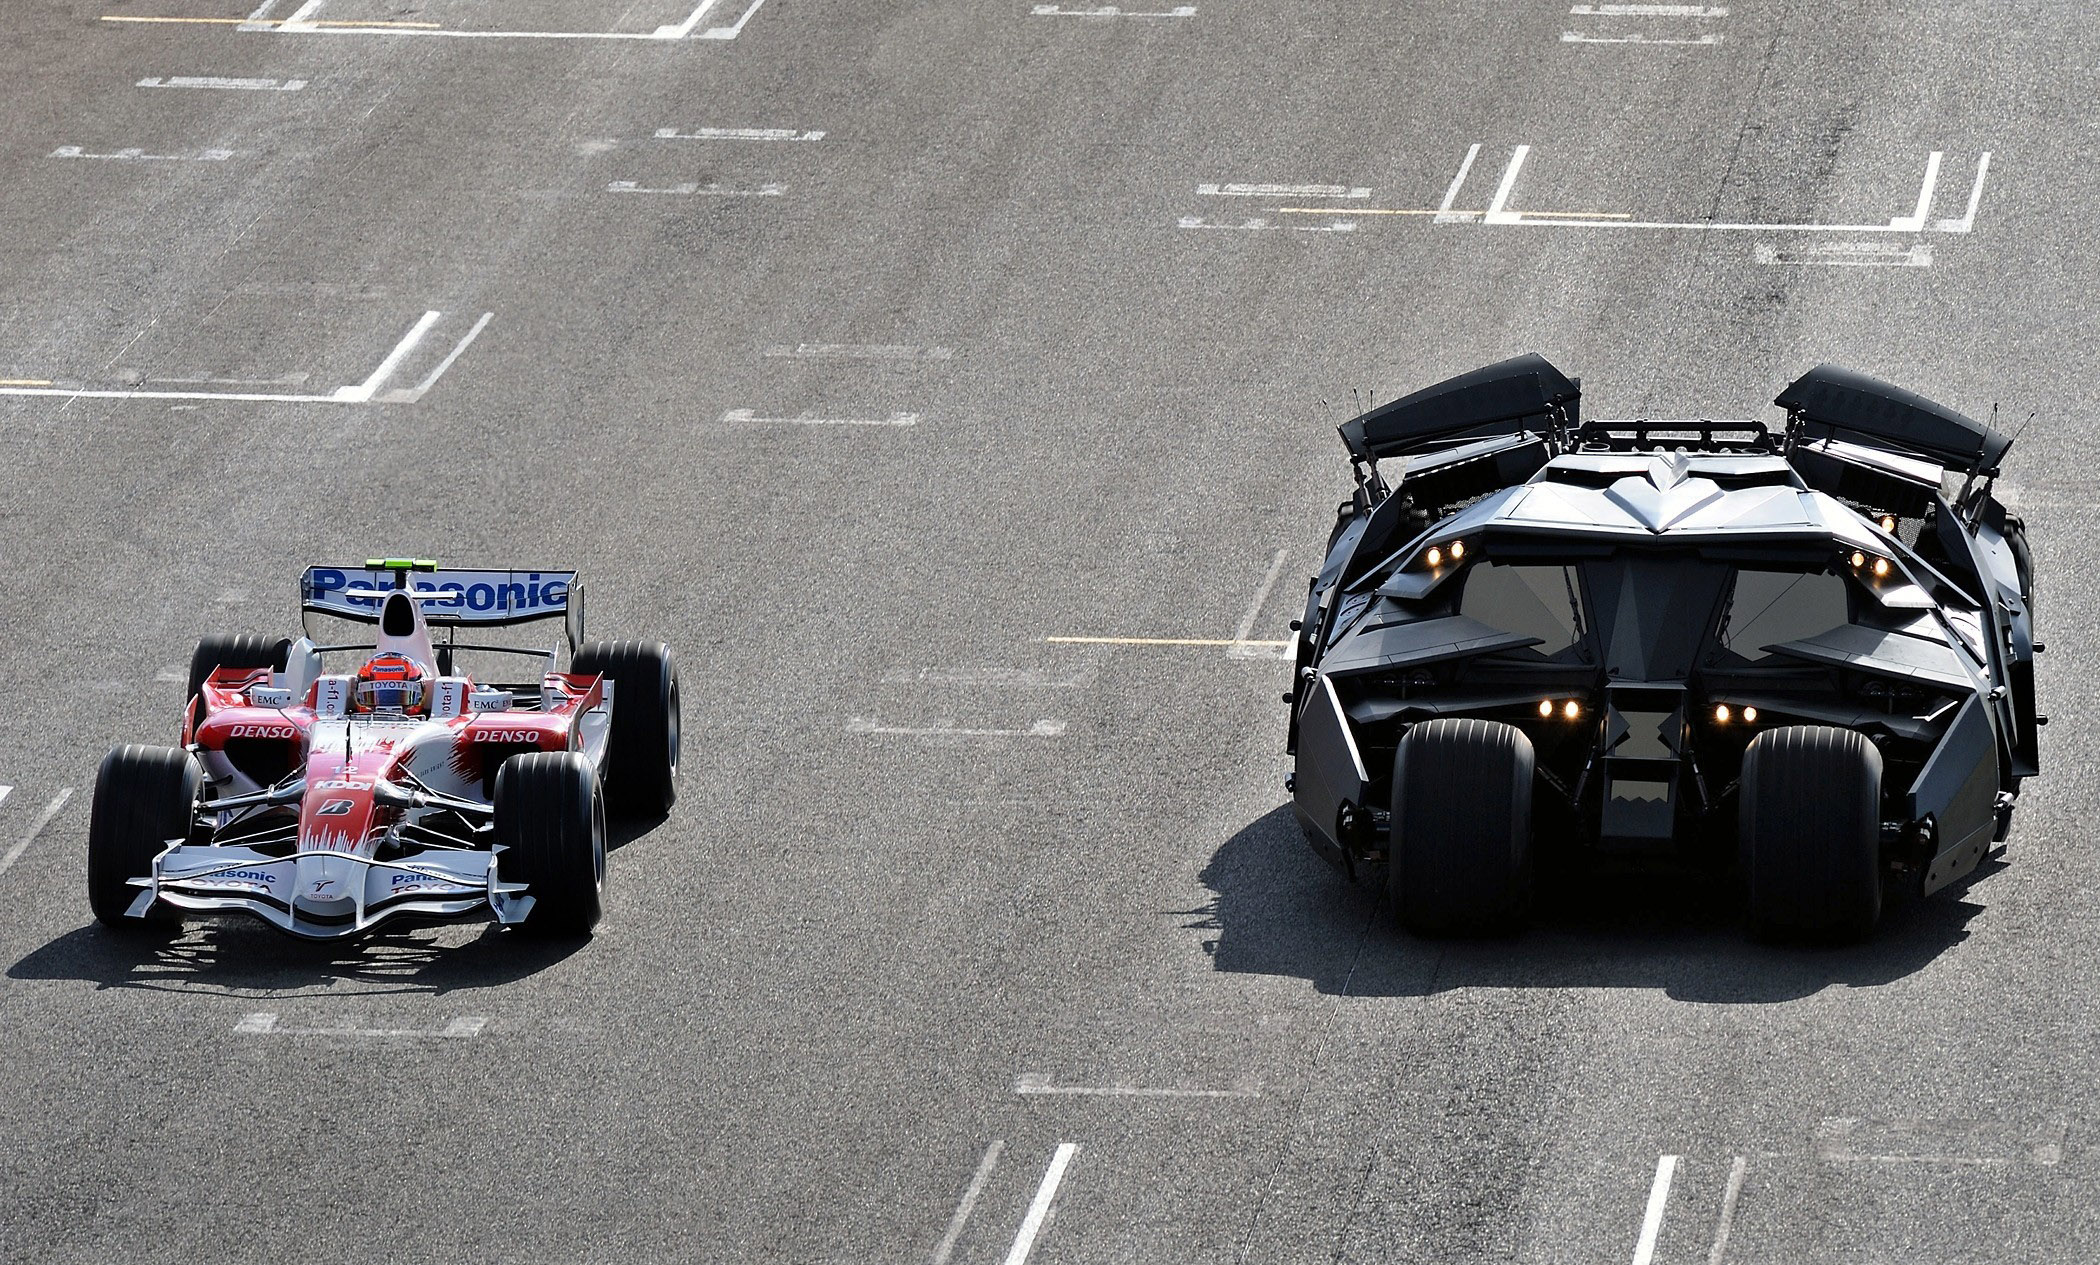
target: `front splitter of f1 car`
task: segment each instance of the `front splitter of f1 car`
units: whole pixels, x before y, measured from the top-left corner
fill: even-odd
[[[308,940],[338,940],[361,935],[392,919],[459,920],[491,915],[501,924],[518,924],[528,916],[534,900],[523,884],[501,882],[495,854],[481,851],[426,852],[402,861],[378,861],[336,851],[303,851],[274,857],[248,848],[175,845],[156,857],[151,877],[132,880],[141,890],[126,912],[142,919],[160,905],[187,913],[251,915],[288,934]]]

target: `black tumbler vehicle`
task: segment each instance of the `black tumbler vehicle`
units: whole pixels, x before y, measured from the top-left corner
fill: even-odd
[[[1996,430],[1908,392],[1826,364],[1780,393],[1784,427],[1705,421],[1581,422],[1578,385],[1535,354],[1489,366],[1378,407],[1340,427],[1356,475],[1297,631],[1289,732],[1295,812],[1313,848],[1354,879],[1386,886],[1401,924],[1426,936],[1509,933],[1527,920],[1537,858],[1551,850],[1580,865],[1740,868],[1753,932],[1775,938],[1841,940],[1868,936],[1894,883],[1928,894],[1966,876],[2007,832],[2021,780],[2038,772],[2031,570],[2023,525],[1991,493],[2011,441]]]

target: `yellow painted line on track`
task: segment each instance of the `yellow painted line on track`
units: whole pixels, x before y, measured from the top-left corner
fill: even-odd
[[[1088,644],[1144,646],[1223,647],[1244,646],[1249,647],[1280,648],[1290,644],[1286,641],[1108,636],[1050,636],[1043,639],[1049,644]]]
[[[99,19],[106,22],[144,24],[199,24],[249,26],[277,26],[286,24],[286,19],[268,19],[136,16],[104,15]],[[303,27],[324,28],[365,28],[442,29],[438,23],[398,21],[348,21],[319,20],[299,24]]]
[[[1481,216],[1486,212],[1466,210],[1354,208],[1352,207],[1319,207],[1307,208],[1287,207],[1276,209],[1279,214],[1315,214],[1339,216],[1381,215],[1392,216]],[[1610,219],[1627,220],[1632,218],[1632,213],[1560,211],[1527,211],[1513,213],[1522,218]]]
[[[16,379],[0,379],[0,386],[31,387],[48,387],[53,385],[52,380]]]

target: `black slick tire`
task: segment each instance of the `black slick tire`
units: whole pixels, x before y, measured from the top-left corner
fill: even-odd
[[[1871,742],[1857,732],[1824,726],[1788,726],[1760,733],[1746,749],[1740,783],[1739,842],[1749,924],[1756,937],[1773,940],[1848,942],[1866,938],[1879,921],[1883,897],[1880,840],[1881,755]]]
[[[100,764],[94,790],[88,841],[88,896],[93,915],[106,926],[124,930],[143,929],[149,922],[167,925],[176,919],[164,908],[145,919],[127,917],[126,912],[141,891],[129,881],[150,875],[154,858],[174,839],[187,839],[195,823],[195,808],[203,789],[202,770],[187,752],[176,749],[127,744],[111,751]]]
[[[1390,902],[1401,925],[1418,936],[1503,936],[1520,930],[1529,918],[1532,881],[1531,832],[1535,753],[1527,735],[1510,725],[1474,719],[1437,719],[1417,724],[1403,738],[1395,754],[1388,876]]]
[[[611,811],[625,818],[659,818],[669,813],[676,800],[680,745],[680,701],[676,668],[670,650],[664,644],[635,641],[596,641],[584,643],[574,654],[570,672],[579,675],[603,675],[614,684],[609,750],[605,764],[605,789]]]
[[[499,881],[525,883],[534,903],[520,926],[533,933],[555,936],[588,936],[602,918],[606,878],[605,808],[594,771],[585,756],[572,751],[522,754],[506,760],[498,771],[493,796],[495,841],[503,850],[496,859]]]
[[[288,638],[271,638],[253,634],[215,635],[203,637],[193,653],[189,671],[188,699],[196,699],[204,682],[215,669],[222,667],[240,669],[267,668],[280,671],[285,667],[291,642]]]

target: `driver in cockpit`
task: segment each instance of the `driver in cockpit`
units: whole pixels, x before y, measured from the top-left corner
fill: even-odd
[[[375,655],[359,670],[352,691],[352,710],[358,713],[395,713],[414,716],[427,714],[429,706],[429,682],[426,672],[413,660],[399,653],[386,652]]]

